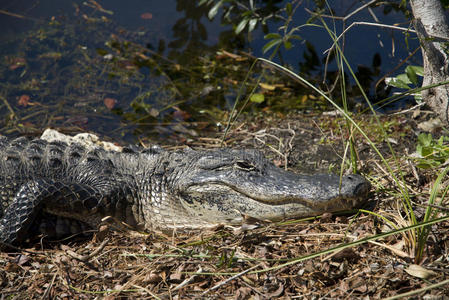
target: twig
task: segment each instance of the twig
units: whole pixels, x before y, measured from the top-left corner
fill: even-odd
[[[81,255],[71,250],[67,250],[66,252],[72,257],[80,261],[85,262],[89,261],[90,259],[100,253],[104,248],[109,241],[109,239],[105,239],[96,250],[87,255]]]
[[[374,241],[369,241],[369,243],[382,247],[386,248],[387,249],[397,255],[404,258],[410,258],[411,256],[410,254],[406,252],[399,249],[397,249],[393,246],[392,246],[382,243]]]
[[[46,299],[46,298],[50,299],[49,294],[52,287],[54,283],[55,279],[57,275],[57,274],[56,272],[53,276],[53,277],[50,283],[45,292],[41,298],[42,299]]]
[[[35,21],[39,21],[38,19],[30,17],[25,16],[18,14],[3,10],[0,9],[0,14],[8,15],[9,16],[18,18],[23,19],[27,19]]]
[[[173,287],[172,291],[176,291],[176,290],[180,289],[193,281],[197,276],[197,274],[195,274],[190,277],[186,279],[174,288]],[[201,273],[202,271],[201,265],[196,272],[197,273]]]
[[[133,287],[144,290],[146,292],[150,295],[157,300],[161,300],[162,299],[153,293],[147,288],[134,284],[132,284]]]
[[[334,48],[334,46],[346,32],[354,26],[357,25],[362,25],[379,27],[398,30],[403,31],[409,32],[416,33],[416,31],[412,29],[391,25],[383,24],[368,22],[354,22],[344,30],[335,40],[332,47],[325,51],[323,52],[326,53],[330,51]],[[449,41],[449,38],[447,37],[436,35],[429,35],[429,37],[434,38],[441,39],[445,41]]]
[[[345,21],[365,8],[379,0],[373,0],[369,2],[356,9],[352,12],[347,15],[343,18],[343,21]]]
[[[233,280],[238,278],[247,273],[259,267],[261,265],[259,264],[258,264],[235,275],[219,283],[211,288],[208,289],[201,294],[201,296],[203,296],[210,292],[215,290],[228,283]]]
[[[393,113],[390,115],[398,115],[407,113],[421,107],[425,105],[426,103],[422,102],[424,103],[420,103],[410,108]]]
[[[241,282],[256,293],[262,296],[263,297],[262,299],[266,298],[264,297],[265,295],[249,284],[243,280]]]
[[[12,115],[12,117],[17,118],[17,117],[14,111],[9,103],[6,98],[2,97],[1,95],[0,98],[4,103],[5,104]]]
[[[42,251],[35,251],[24,249],[22,249],[13,245],[9,243],[0,241],[0,249],[11,249],[19,251],[17,252],[22,252],[37,255],[44,255],[46,254]]]

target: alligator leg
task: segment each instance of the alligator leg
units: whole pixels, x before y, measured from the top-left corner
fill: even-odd
[[[60,181],[45,179],[39,179],[37,180],[31,180],[23,184],[13,199],[11,204],[6,210],[0,221],[0,243],[14,244],[23,241],[28,235],[28,231],[38,213],[43,209],[51,211],[56,211],[65,212],[76,211],[86,216],[97,208],[103,197],[99,191],[83,184],[75,183],[65,183]]]

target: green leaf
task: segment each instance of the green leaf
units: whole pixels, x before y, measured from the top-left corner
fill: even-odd
[[[417,104],[421,104],[423,101],[423,99],[421,93],[416,93],[418,94],[414,94],[414,98],[417,103]]]
[[[288,50],[292,48],[292,43],[289,41],[284,41],[284,46],[286,50]]]
[[[259,93],[257,93],[253,94],[250,98],[250,101],[256,103],[260,103],[264,102],[265,98],[264,100],[264,95]]]
[[[223,19],[230,23],[232,22],[231,19],[231,12],[233,11],[234,7],[235,6],[230,6],[227,10],[226,8],[224,15],[223,14]]]
[[[235,30],[235,33],[238,34],[245,28],[249,21],[249,20],[250,19],[246,18],[242,20],[237,26]]]
[[[418,145],[425,146],[430,146],[432,141],[432,136],[431,134],[421,133],[418,137]]]
[[[424,75],[424,70],[422,66],[409,66],[406,68],[408,68],[412,69],[415,73],[417,75],[423,77]]]
[[[274,39],[272,40],[265,45],[264,45],[262,49],[264,54],[268,51],[275,46],[276,46],[282,42],[282,39]]]
[[[269,33],[263,37],[265,38],[263,39],[280,39],[283,37],[280,34],[276,33]]]
[[[404,82],[396,77],[397,78],[390,78],[389,82],[388,80],[388,85],[399,88],[410,89],[410,87]]]
[[[208,18],[211,19],[213,19],[216,15],[217,14],[219,9],[222,5],[223,4],[223,0],[222,0],[218,2],[209,10],[208,14]]]
[[[407,66],[405,70],[408,78],[414,85],[418,85],[418,80],[417,75],[414,69],[409,66]]]
[[[432,164],[429,162],[425,160],[420,161],[417,165],[418,168],[424,169],[428,169],[432,168]]]
[[[288,2],[286,5],[286,11],[288,16],[291,16],[292,14],[292,6],[291,2]]]
[[[418,137],[418,142],[416,148],[416,152],[422,157],[417,160],[417,166],[421,168],[428,168],[437,167],[446,162],[449,158],[449,147],[444,143],[448,138],[442,135],[438,140],[434,139],[431,134],[422,133]]]
[[[404,74],[400,74],[396,76],[397,79],[405,83],[406,84],[412,84],[412,83],[407,75],[408,74],[402,73]]]
[[[433,153],[433,149],[429,147],[422,147],[421,152],[421,156],[427,158],[427,157],[431,157],[432,153]]]
[[[417,145],[416,149],[417,155],[418,153],[421,157],[422,155],[422,146],[421,145]]]
[[[291,39],[302,40],[302,38],[300,36],[296,35],[288,35],[288,39],[290,40]]]
[[[248,31],[251,32],[253,31],[258,21],[258,19],[253,18],[255,19],[250,19],[249,24]]]
[[[198,4],[198,6],[200,6],[206,3],[207,2],[209,2],[209,0],[200,0]]]

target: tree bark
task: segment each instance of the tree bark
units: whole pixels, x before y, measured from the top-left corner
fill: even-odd
[[[449,74],[448,57],[443,48],[443,43],[448,41],[434,37],[440,37],[449,38],[449,24],[442,6],[440,0],[411,0],[410,3],[415,18],[414,25],[421,43],[424,63],[424,73],[423,86],[427,86],[444,82],[449,80]],[[423,100],[436,112],[445,125],[449,125],[449,85],[445,84],[422,91]]]

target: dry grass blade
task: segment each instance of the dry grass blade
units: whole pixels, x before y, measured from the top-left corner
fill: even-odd
[[[399,294],[391,297],[385,298],[385,300],[404,299],[411,296],[438,288],[438,287],[442,287],[448,284],[449,284],[449,279],[438,283],[430,285],[426,287],[408,292],[406,293]]]
[[[259,267],[260,267],[260,265],[256,265],[239,273],[233,276],[208,289],[201,294],[203,296],[207,294],[212,291],[216,290],[221,287],[234,280],[254,270]]]

